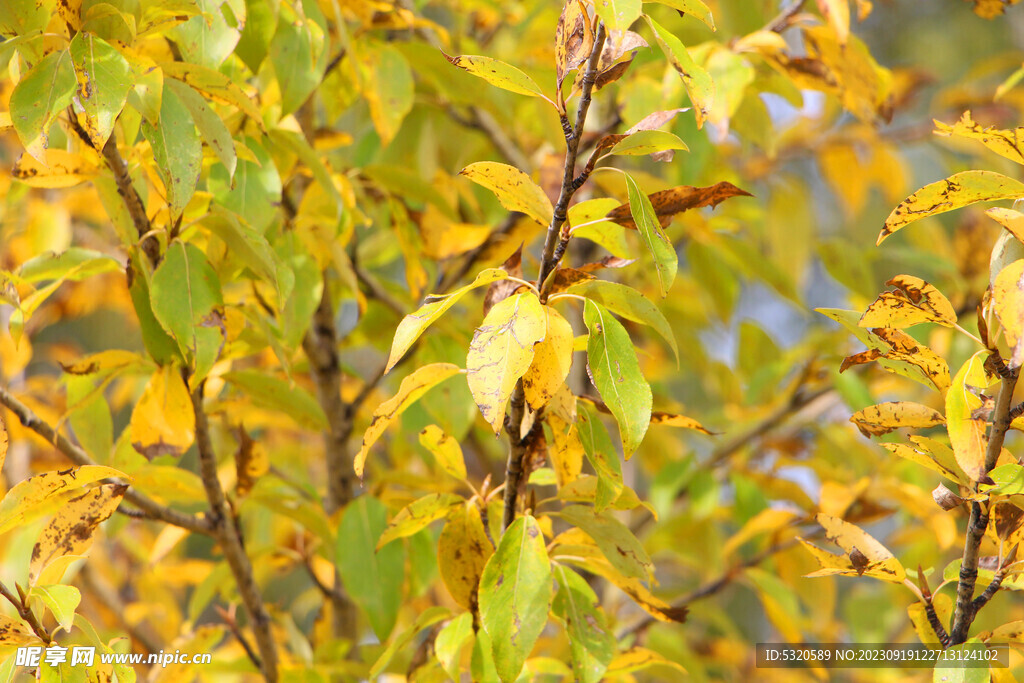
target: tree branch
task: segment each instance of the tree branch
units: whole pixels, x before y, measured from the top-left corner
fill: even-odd
[[[575,171],[581,138],[591,101],[591,97],[600,58],[606,37],[603,21],[599,26],[583,78],[582,90],[578,104],[575,125],[570,129],[567,117],[562,117],[563,129],[567,131],[566,142],[567,146],[560,192],[546,236],[537,284],[538,291],[550,273],[554,270],[564,250],[564,244],[569,238],[568,233],[562,235],[562,228],[566,221],[568,206],[579,186],[576,182]],[[523,463],[527,445],[521,433],[521,426],[525,411],[525,396],[521,378],[517,383],[510,400],[511,410],[505,424],[509,438],[510,446],[506,469],[504,499],[503,528],[507,528],[515,518],[519,489],[522,483]],[[542,304],[545,298],[542,290],[541,297]]]
[[[40,622],[25,600],[22,590],[18,589],[19,595],[17,596],[0,581],[0,594],[13,605],[22,619],[29,625],[32,630],[45,644],[50,645],[52,642],[52,637],[46,629]]]
[[[980,502],[973,502],[971,507],[957,589],[956,607],[950,632],[951,644],[957,645],[966,641],[977,611],[974,599],[974,592],[978,574],[979,550],[989,519],[987,506]],[[1011,421],[1010,415],[1012,399],[1019,373],[1015,371],[1003,378],[993,413],[993,421],[989,436],[984,466],[985,474],[992,470],[1002,450],[1003,443]]]
[[[245,552],[236,524],[218,477],[216,455],[210,435],[207,417],[202,404],[204,387],[202,383],[191,395],[195,420],[196,443],[199,455],[200,474],[211,509],[211,520],[214,526],[214,531],[233,575],[240,595],[249,615],[260,655],[260,667],[264,677],[270,683],[278,681],[278,657],[277,646],[271,631],[271,621],[253,574],[252,564]]]
[[[53,445],[73,463],[79,466],[90,466],[98,464],[85,451],[54,430],[51,426],[40,419],[31,409],[16,398],[5,387],[0,387],[0,403],[7,408],[18,417],[22,425],[31,430]],[[148,518],[158,520],[202,534],[213,535],[212,526],[208,519],[177,511],[156,502],[133,488],[129,488],[123,498],[144,512]]]

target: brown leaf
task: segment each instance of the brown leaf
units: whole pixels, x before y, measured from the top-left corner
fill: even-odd
[[[568,0],[564,6],[557,25],[555,45],[556,55],[556,71],[558,87],[560,88],[566,74],[570,71],[579,67],[587,58],[592,50],[594,38],[585,8],[580,0]]]
[[[649,198],[662,226],[667,226],[674,215],[687,210],[707,206],[715,207],[727,199],[737,196],[754,196],[726,181],[722,181],[712,186],[705,187],[681,186],[651,194]],[[631,214],[629,203],[624,203],[607,214],[608,219],[629,229],[637,229]]]
[[[549,290],[549,295],[564,291],[573,285],[581,281],[594,279],[596,277],[585,271],[567,267],[560,267],[553,273]]]
[[[858,575],[863,575],[864,571],[869,567],[871,563],[867,556],[857,548],[853,547],[849,554],[849,558]]]
[[[671,120],[679,113],[687,111],[689,108],[678,108],[674,109],[666,110],[652,112],[625,132],[629,135],[640,131],[657,129]]]
[[[949,490],[946,486],[939,484],[932,492],[932,496],[934,500],[943,510],[948,511],[956,508],[963,504],[965,499]]]
[[[578,269],[584,272],[591,273],[606,268],[624,268],[636,262],[636,259],[627,259],[611,255],[607,255],[599,261],[586,264]]]
[[[495,304],[511,295],[522,286],[519,282],[505,280],[498,280],[489,286],[484,298],[483,311],[485,317]],[[523,278],[522,259],[522,243],[501,266],[511,277]]]
[[[596,92],[607,85],[616,81],[626,72],[635,57],[635,52],[629,59],[619,62],[604,70],[598,73],[595,79],[594,90]]]

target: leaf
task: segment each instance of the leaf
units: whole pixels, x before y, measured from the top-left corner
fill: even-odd
[[[165,85],[161,103],[160,117],[156,125],[144,119],[142,123],[142,131],[152,147],[156,169],[164,183],[167,191],[167,200],[174,222],[181,215],[194,194],[201,170],[202,152],[200,138],[190,113],[171,88]]]
[[[234,214],[218,206],[212,206],[210,212],[201,221],[201,225],[222,240],[233,255],[260,277],[274,286],[280,297],[281,293],[278,273],[282,265],[281,261],[265,237]]]
[[[595,511],[600,512],[617,499],[624,489],[623,478],[618,454],[602,422],[588,411],[583,410],[578,413],[576,425],[578,439],[599,480],[595,500]]]
[[[651,424],[655,424],[690,429],[708,435],[714,435],[715,433],[708,430],[700,422],[693,418],[677,414],[672,414],[659,411],[653,411],[651,418]]]
[[[509,683],[516,680],[529,654],[546,623],[552,599],[552,573],[542,533],[535,519],[529,514],[514,521],[504,533],[494,553],[489,559],[481,577],[479,595],[480,622],[491,640],[495,666],[502,683]]]
[[[603,280],[589,280],[573,285],[568,291],[585,297],[606,308],[614,314],[633,322],[650,326],[662,337],[673,351],[678,365],[679,355],[677,343],[670,324],[655,304],[638,291],[625,285]]]
[[[450,621],[438,633],[434,643],[434,652],[444,671],[454,680],[459,680],[461,667],[461,654],[473,631],[472,627],[473,615],[469,612],[464,612]]]
[[[579,505],[569,505],[556,514],[571,524],[581,529],[593,539],[611,565],[624,576],[649,582],[653,580],[653,566],[641,543],[625,525],[606,511],[597,512],[591,508]]]
[[[197,64],[174,61],[159,64],[165,76],[182,81],[216,101],[235,107],[251,118],[263,129],[264,126],[260,112],[253,102],[230,77],[214,69]]]
[[[675,278],[678,267],[678,257],[674,245],[665,233],[659,223],[653,207],[647,195],[643,194],[632,177],[627,174],[625,176],[629,199],[629,205],[633,223],[638,228],[644,243],[654,260],[662,296],[666,296]]]
[[[849,0],[817,0],[817,4],[822,14],[834,31],[839,44],[844,46],[849,38],[850,28],[850,15]]]
[[[394,540],[410,536],[425,528],[431,523],[448,515],[451,508],[466,501],[463,497],[455,494],[447,493],[434,493],[423,497],[411,503],[401,510],[391,521],[378,540],[376,547],[378,551],[385,545]]]
[[[548,403],[563,384],[572,365],[573,331],[571,325],[551,306],[542,306],[546,319],[546,333],[544,339],[534,347],[533,361],[523,376],[523,388],[527,402],[532,410],[539,410]]]
[[[170,89],[188,111],[202,139],[228,171],[229,176],[233,176],[237,166],[237,155],[232,137],[230,132],[217,112],[212,109],[207,101],[193,89],[180,81],[171,79],[166,82],[165,87]]]
[[[724,200],[737,196],[753,196],[733,184],[723,181],[711,186],[705,187],[681,186],[647,195],[660,223],[664,227],[668,225],[674,215],[687,210],[707,206],[715,207]],[[629,229],[637,229],[629,203],[620,205],[607,214],[608,219]]]
[[[286,414],[304,428],[318,430],[327,430],[328,421],[318,401],[303,388],[271,375],[264,371],[254,369],[227,372],[222,375],[223,379],[240,389],[259,406]]]
[[[863,556],[865,563],[856,568],[852,562],[847,561],[849,567],[836,572],[837,567],[822,565],[822,569],[808,576],[823,576],[835,574],[867,576],[901,584],[906,576],[904,568],[888,549],[861,529],[854,525],[832,516],[820,513],[815,516],[816,521],[826,530],[826,539],[837,544],[848,554]],[[802,543],[821,561],[824,555],[841,560],[846,559],[821,550],[801,539]]]
[[[434,605],[419,613],[412,625],[394,637],[370,669],[368,677],[375,679],[380,676],[393,658],[395,654],[407,648],[411,642],[421,631],[442,621],[450,616],[451,612],[448,608]]]
[[[34,633],[32,633],[29,627],[19,620],[5,615],[0,615],[0,645],[11,646],[17,646],[34,645],[41,646],[42,642]],[[13,658],[8,658],[8,661],[14,661]]]
[[[559,588],[552,603],[552,611],[564,624],[569,637],[573,668],[577,679],[583,683],[596,683],[601,680],[615,654],[615,638],[608,625],[597,596],[587,582],[577,573],[559,565],[554,572]]]
[[[427,450],[431,452],[440,466],[448,473],[457,479],[464,480],[467,474],[463,453],[457,440],[446,434],[436,425],[428,425],[419,433],[419,441]]]
[[[627,136],[613,146],[609,153],[615,155],[638,156],[669,150],[689,150],[686,144],[674,134],[668,132],[656,130],[641,130]]]
[[[281,115],[288,115],[298,110],[322,81],[327,62],[320,58],[324,51],[323,29],[308,16],[296,16],[286,4],[270,43],[268,55],[281,90]],[[397,75],[392,72],[384,72],[389,75],[397,79]]]
[[[963,365],[954,378],[951,386],[946,395],[946,421],[951,445],[960,468],[974,481],[979,481],[986,476],[985,462],[987,446],[986,431],[990,409],[984,411],[982,401],[978,396],[979,391],[988,387],[992,382],[987,375],[983,365],[989,353],[983,350],[976,353]]]
[[[66,555],[82,555],[91,547],[94,535],[99,525],[115,511],[128,488],[128,484],[103,484],[86,490],[67,501],[41,532],[32,552],[29,570],[29,583],[33,584],[40,573],[49,563]]]
[[[53,3],[24,0],[15,0],[0,3],[0,35],[10,38],[14,38],[45,29],[50,19],[53,7]]]
[[[8,490],[0,503],[0,534],[34,519],[38,510],[54,498],[96,481],[109,478],[124,478],[124,473],[106,466],[89,465],[66,470],[45,472],[20,481]]]
[[[715,86],[708,72],[694,62],[686,48],[676,36],[662,27],[650,17],[644,15],[667,59],[679,74],[694,106],[698,128],[702,128],[704,121],[710,112],[715,95]]]
[[[680,12],[694,17],[703,22],[710,30],[715,31],[716,29],[710,9],[700,0],[654,0],[654,2],[673,8]]]
[[[916,463],[938,473],[955,482],[969,486],[970,480],[956,463],[955,458],[950,458],[953,462],[947,462],[938,458],[933,453],[917,444],[913,446],[899,443],[882,443],[881,446],[898,456]]]
[[[461,510],[454,510],[442,530],[438,542],[438,566],[441,577],[450,594],[456,603],[467,609],[476,609],[478,587],[483,570],[494,550],[484,528],[479,510],[475,503],[469,502],[464,505]]]
[[[75,92],[76,82],[71,55],[68,50],[52,52],[44,57],[24,75],[10,94],[10,109],[12,122],[20,140],[30,155],[44,165],[49,165],[44,151],[48,146],[48,133],[57,116],[70,105]]]
[[[976,140],[980,142],[986,147],[1003,157],[1024,165],[1024,128],[1016,128],[1012,130],[1002,130],[992,127],[984,128],[973,120],[969,109],[962,116],[958,122],[951,126],[935,120],[936,134],[942,136],[953,136]]]
[[[588,372],[594,385],[618,422],[624,450],[627,460],[640,444],[649,426],[652,406],[652,394],[649,386],[641,373],[632,342],[628,334],[619,322],[603,307],[588,298],[584,310],[584,320],[590,333],[587,345]]]
[[[686,675],[686,669],[681,665],[664,657],[660,654],[649,649],[641,647],[634,647],[616,656],[609,666],[608,673],[615,675],[626,674],[655,667],[661,667],[673,670],[673,676]]]
[[[608,31],[626,31],[641,14],[641,0],[595,0],[594,5],[597,14],[605,24]]]
[[[548,99],[533,79],[515,67],[504,62],[484,56],[477,56],[467,55],[451,57],[442,52],[446,59],[453,65],[499,88],[515,93]]]
[[[563,80],[568,72],[578,68],[588,58],[593,47],[594,37],[585,5],[579,0],[567,0],[564,5],[556,28],[555,47],[555,55],[557,86],[560,90]]]
[[[58,584],[32,586],[29,592],[30,596],[38,598],[49,610],[60,627],[64,630],[70,632],[73,624],[76,610],[81,600],[81,593],[74,586]]]
[[[1001,270],[992,283],[992,307],[1002,327],[1004,336],[1012,354],[1008,364],[1010,369],[1019,368],[1024,360],[1024,259],[1019,259]]]
[[[150,460],[163,455],[180,456],[193,444],[195,433],[195,419],[191,397],[178,367],[169,364],[160,367],[153,373],[141,397],[132,410],[130,429],[132,447]]]
[[[476,162],[462,169],[459,174],[492,191],[498,199],[502,206],[509,210],[522,212],[539,223],[546,226],[552,222],[553,209],[549,199],[542,189],[533,182],[528,175],[513,166],[496,162]]]
[[[358,56],[365,74],[364,96],[369,107],[371,119],[381,139],[382,145],[388,146],[398,132],[402,123],[413,107],[415,94],[413,72],[407,60],[399,50],[388,44],[372,44],[359,52]]]
[[[612,198],[602,198],[583,201],[570,207],[568,211],[568,224],[572,227],[570,231],[573,237],[582,237],[592,241],[601,246],[615,256],[623,258],[630,258],[631,250],[627,243],[623,226],[607,220],[603,221],[599,220],[617,206],[618,202]],[[628,215],[628,203],[625,211]]]
[[[99,168],[94,157],[81,153],[73,153],[60,149],[46,149],[38,160],[32,156],[23,154],[16,161],[11,173],[12,177],[31,187],[49,189],[72,187],[86,181],[94,179],[99,173]]]
[[[219,278],[201,250],[191,244],[175,241],[168,247],[166,255],[152,276],[150,295],[153,314],[160,324],[175,340],[182,354],[189,359],[200,378],[208,371],[219,354],[223,339],[219,326],[220,315],[218,311],[223,304]]]
[[[950,376],[948,366],[943,358],[927,347],[920,344],[911,336],[897,329],[880,327],[871,329],[868,343],[871,349],[845,358],[840,368],[840,372],[860,363],[876,361],[886,370],[915,380],[932,387],[944,393],[950,385]]]
[[[945,422],[942,414],[927,406],[909,401],[888,402],[867,407],[855,413],[850,419],[858,428],[864,436],[880,436],[901,428],[913,428],[917,429],[931,427]]]
[[[494,305],[474,334],[467,356],[467,378],[472,395],[481,412],[496,434],[502,430],[508,401],[518,381],[530,366],[534,358],[534,346],[545,339],[546,319],[544,310],[535,294],[528,292],[511,296]]]
[[[227,167],[216,165],[211,168],[208,180],[208,189],[223,208],[240,216],[256,231],[263,235],[274,221],[276,212],[282,196],[282,183],[273,156],[256,140],[250,137],[245,139],[244,148],[252,152],[252,159],[240,158],[233,176],[229,175]]]
[[[9,435],[6,426],[2,420],[0,420],[0,469],[2,469],[5,460],[9,445]]]
[[[880,244],[888,237],[905,226],[917,220],[981,202],[1024,197],[1024,184],[1006,176],[990,171],[973,170],[955,174],[944,180],[926,185],[899,204],[888,216],[875,244]]]
[[[375,410],[370,424],[364,434],[361,448],[354,461],[354,469],[357,476],[363,477],[365,462],[370,448],[397,417],[431,388],[461,371],[457,366],[447,363],[434,363],[420,368],[404,378],[397,393],[390,399],[380,404]]]
[[[78,100],[84,111],[84,128],[95,149],[102,149],[113,130],[114,124],[126,102],[129,91],[132,87],[131,68],[122,54],[107,42],[89,32],[81,31],[72,39],[69,47],[74,64],[74,69],[78,84]]]
[[[953,328],[957,319],[955,311],[946,297],[933,286],[921,279],[908,275],[898,275],[887,281],[886,285],[896,287],[895,291],[882,293],[869,307],[859,322],[860,327],[883,327],[902,328],[925,322],[932,322]]]
[[[389,372],[408,351],[426,328],[436,321],[464,295],[471,290],[507,278],[509,274],[500,268],[490,268],[479,272],[473,282],[447,295],[441,296],[432,295],[427,297],[427,302],[416,311],[404,317],[395,333],[385,372]]]
[[[393,629],[403,600],[403,586],[405,570],[405,552],[402,543],[390,543],[376,552],[377,540],[386,528],[386,508],[379,500],[369,495],[361,495],[346,507],[339,522],[337,535],[336,566],[346,592],[366,615],[375,634],[382,641],[386,640]]]

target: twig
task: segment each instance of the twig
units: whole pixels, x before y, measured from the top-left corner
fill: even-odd
[[[219,605],[215,605],[216,610],[246,653],[247,657],[253,662],[257,669],[261,669],[261,660],[238,625],[234,615],[234,604],[231,611],[226,610]]]
[[[28,605],[22,590],[18,587],[19,596],[17,596],[0,581],[0,594],[10,602],[15,608],[20,616],[29,626],[35,634],[48,645],[52,643],[52,637],[41,623]]]
[[[567,131],[566,142],[566,151],[561,188],[547,233],[536,287],[542,291],[542,303],[544,298],[542,287],[549,273],[553,271],[559,259],[555,257],[557,248],[560,258],[565,246],[559,247],[560,243],[569,239],[569,234],[562,235],[562,228],[566,221],[568,206],[579,186],[576,182],[575,172],[581,137],[591,101],[591,96],[606,35],[605,27],[602,21],[598,29],[584,75],[581,94],[577,107],[575,126],[570,128],[565,114],[562,119],[563,129]],[[510,400],[510,415],[505,425],[509,438],[510,446],[506,469],[504,500],[503,528],[508,528],[515,518],[518,494],[524,468],[523,462],[527,447],[526,441],[521,433],[521,426],[525,410],[525,394],[521,378],[517,383]]]
[[[54,430],[51,426],[40,419],[31,409],[16,398],[5,387],[0,387],[0,403],[17,416],[22,424],[52,444],[74,464],[80,466],[98,465],[85,451]],[[129,488],[123,498],[144,512],[149,518],[161,521],[206,535],[213,535],[212,526],[208,519],[177,511],[156,502],[133,488]]]
[[[957,588],[956,607],[950,632],[951,642],[955,646],[966,641],[977,611],[975,606],[974,593],[978,572],[979,550],[989,519],[987,507],[980,502],[973,502],[971,508]],[[1003,443],[1011,422],[1010,415],[1012,399],[1019,373],[1015,372],[1003,378],[993,413],[994,419],[989,435],[984,467],[985,474],[992,470],[1002,450]]]
[[[778,15],[765,25],[764,30],[779,33],[790,26],[790,21],[804,6],[806,0],[796,0],[781,11]]]
[[[196,443],[199,456],[200,474],[211,510],[211,517],[215,533],[235,580],[240,595],[249,615],[259,651],[259,665],[265,679],[270,683],[278,681],[278,657],[277,646],[271,630],[271,621],[253,574],[252,565],[246,553],[218,477],[216,455],[210,435],[206,413],[203,407],[203,383],[191,395],[195,420]]]

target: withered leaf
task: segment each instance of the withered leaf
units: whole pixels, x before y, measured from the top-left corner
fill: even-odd
[[[926,322],[932,322],[951,327],[956,324],[957,318],[955,311],[947,298],[933,286],[921,279],[910,275],[896,275],[885,284],[897,288],[893,291],[882,293],[869,307],[859,322],[860,327],[880,327],[903,328]]]
[[[647,195],[663,228],[667,226],[674,215],[687,210],[708,206],[714,208],[720,203],[732,197],[753,195],[726,181],[722,181],[712,186],[705,187],[681,186]],[[629,204],[625,202],[607,214],[608,219],[628,229],[637,229],[632,217]]]
[[[568,72],[579,67],[587,58],[592,50],[594,38],[585,7],[580,0],[567,0],[564,6],[557,25],[555,45],[556,55],[556,71],[558,87],[561,87],[562,82]]]
[[[523,285],[519,282],[503,279],[490,284],[486,292],[483,303],[483,312],[485,316],[494,305],[511,295]],[[510,276],[521,279],[523,275],[522,262],[522,244],[517,248],[500,267]]]
[[[925,428],[945,423],[945,419],[941,413],[927,406],[917,403],[906,401],[883,403],[867,407],[851,416],[850,421],[854,423],[865,436],[880,436],[901,428]]]

